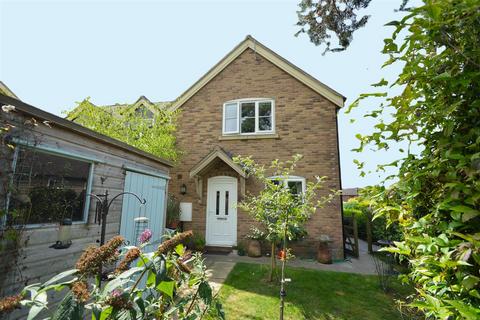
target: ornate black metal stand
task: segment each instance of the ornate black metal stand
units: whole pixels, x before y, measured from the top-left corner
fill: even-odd
[[[95,223],[101,224],[101,228],[100,245],[102,245],[105,243],[106,223],[107,216],[109,212],[109,209],[114,200],[121,196],[129,194],[134,196],[137,198],[141,205],[145,205],[146,201],[145,199],[141,199],[137,194],[130,192],[123,192],[118,194],[109,201],[108,197],[109,194],[107,189],[104,194],[97,194],[99,195],[91,194],[87,195],[94,198],[97,200],[97,208],[95,218]]]
[[[95,223],[101,224],[100,245],[101,246],[105,244],[105,240],[106,226],[107,216],[109,212],[109,209],[114,200],[115,200],[119,197],[127,194],[132,195],[137,198],[141,205],[143,205],[146,203],[146,199],[141,199],[137,194],[130,192],[123,192],[114,196],[110,201],[108,198],[109,194],[107,189],[104,194],[88,194],[88,196],[97,199],[97,204],[95,218]],[[99,273],[99,286],[101,283],[102,271],[100,268]]]

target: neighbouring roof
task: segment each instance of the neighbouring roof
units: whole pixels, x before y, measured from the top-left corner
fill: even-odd
[[[1,81],[0,82],[0,94],[1,94],[14,98],[18,100],[21,100],[13,93],[14,92],[10,90],[6,84]]]
[[[171,108],[174,110],[179,108],[211,80],[223,70],[241,54],[249,48],[292,76],[309,87],[313,90],[326,98],[340,108],[344,106],[344,102],[347,98],[291,63],[249,35],[205,74],[179,97],[173,102]]]
[[[190,178],[201,175],[203,171],[205,171],[209,166],[212,163],[218,158],[224,162],[235,171],[242,177],[246,178],[246,174],[241,166],[234,162],[230,155],[217,145],[210,153],[201,160],[191,169],[190,174]]]
[[[137,100],[137,101],[132,104],[115,104],[113,105],[97,106],[106,110],[110,110],[114,113],[125,111],[130,109],[135,110],[140,107],[144,107],[155,113],[155,112],[159,110],[168,108],[171,104],[171,102],[153,102],[149,100],[149,99],[142,95]]]
[[[101,142],[137,155],[167,166],[169,167],[173,167],[173,163],[165,159],[157,157],[151,154],[134,147],[125,143],[84,127],[72,121],[60,117],[25,103],[21,101],[3,94],[0,94],[0,104],[7,105],[11,105],[15,107],[15,110],[33,117],[38,120],[43,121],[47,121],[52,125],[64,128],[78,134]]]
[[[340,193],[344,196],[358,196],[358,194],[359,188],[344,188],[346,189],[342,189],[342,193]]]

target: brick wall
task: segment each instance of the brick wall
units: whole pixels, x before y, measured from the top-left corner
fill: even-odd
[[[181,109],[177,139],[179,147],[183,152],[182,160],[172,171],[172,180],[169,188],[182,202],[193,202],[193,222],[185,224],[185,228],[192,228],[196,231],[205,234],[205,208],[208,177],[219,175],[238,176],[235,172],[221,162],[212,167],[203,179],[203,202],[199,203],[195,190],[194,180],[189,178],[189,171],[217,145],[235,155],[252,156],[256,161],[266,164],[274,159],[289,160],[293,154],[299,153],[305,156],[294,174],[310,180],[315,176],[328,176],[324,193],[331,189],[340,189],[339,164],[337,148],[336,106],[270,62],[248,48],[235,60],[184,104]],[[275,99],[275,118],[277,138],[269,139],[235,140],[221,140],[223,103],[230,100],[256,97]],[[333,240],[332,247],[335,258],[343,258],[341,211],[341,204],[338,196],[331,204],[315,213],[307,227],[309,235],[305,241],[296,245],[295,253],[299,255],[311,255],[315,253],[319,234],[328,234]],[[252,221],[244,212],[238,212],[238,240],[243,239],[250,227]],[[251,178],[246,180],[246,190],[252,192],[261,187]],[[184,182],[187,186],[187,195],[179,195],[179,188]]]

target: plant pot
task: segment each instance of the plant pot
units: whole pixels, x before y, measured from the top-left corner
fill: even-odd
[[[178,228],[179,222],[180,221],[172,221],[168,224],[168,228],[170,229],[174,229],[174,230]]]
[[[261,255],[261,246],[260,241],[256,240],[250,240],[248,244],[247,252],[249,257],[260,257]]]
[[[323,264],[331,264],[332,262],[332,257],[329,245],[329,242],[325,241],[321,241],[323,242],[320,242],[317,254],[317,261]]]

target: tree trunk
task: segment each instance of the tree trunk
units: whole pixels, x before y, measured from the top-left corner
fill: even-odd
[[[273,280],[273,278],[276,266],[275,248],[275,244],[273,241],[271,244],[271,266],[269,277],[268,281],[269,280],[271,283]]]

